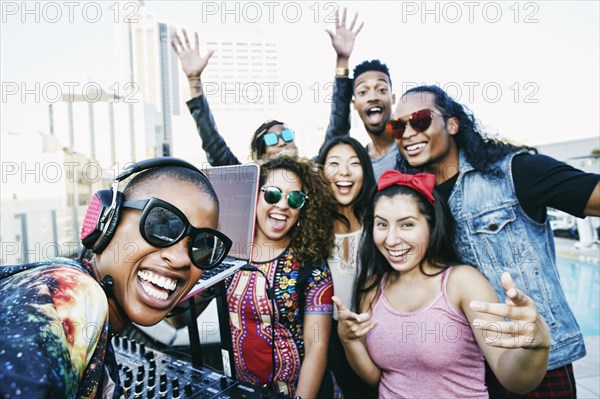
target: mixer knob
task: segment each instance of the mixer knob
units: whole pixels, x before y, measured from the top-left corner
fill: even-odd
[[[166,394],[167,390],[167,377],[165,372],[161,373],[159,379],[160,383],[159,388],[159,394],[164,395],[162,394]]]
[[[127,375],[124,382],[124,386],[126,390],[132,386],[132,378],[131,378],[128,376]]]
[[[227,377],[223,376],[220,379],[220,385],[221,389],[223,389],[227,388],[228,384]]]
[[[175,377],[172,382],[172,399],[178,399],[180,398],[179,389],[179,382],[177,378],[178,377]]]
[[[139,350],[140,356],[144,357],[146,353],[145,343],[144,345],[144,343],[140,343],[139,346]]]
[[[191,382],[187,382],[184,386],[184,391],[187,396],[191,396],[193,392],[192,386]]]
[[[139,384],[136,384],[134,393],[134,397],[137,398],[141,397],[143,393],[144,387],[143,383]]]
[[[127,379],[133,380],[133,374],[131,369],[127,366],[125,366],[124,369],[125,375]]]
[[[155,380],[156,374],[154,373],[150,373],[148,380],[148,387],[154,388],[156,382]]]

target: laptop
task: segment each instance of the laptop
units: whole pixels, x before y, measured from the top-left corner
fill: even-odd
[[[218,230],[227,235],[232,241],[232,246],[227,258],[218,266],[209,270],[205,270],[199,281],[182,300],[186,300],[228,277],[242,267],[248,264],[252,256],[253,243],[256,215],[256,208],[259,185],[260,170],[259,165],[252,163],[241,165],[234,165],[209,168],[201,170],[206,174],[218,197],[220,210],[218,225]]]

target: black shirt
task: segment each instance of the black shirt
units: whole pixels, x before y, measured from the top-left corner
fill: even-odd
[[[583,172],[553,158],[539,154],[522,153],[517,155],[513,158],[511,167],[517,198],[521,206],[528,216],[541,223],[545,221],[546,215],[546,207],[551,207],[578,217],[584,217],[583,212],[593,191],[600,180],[600,175]],[[447,202],[459,175],[456,175],[435,187],[443,199]]]

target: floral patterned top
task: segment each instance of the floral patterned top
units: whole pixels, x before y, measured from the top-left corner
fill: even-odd
[[[72,260],[60,258],[31,264],[0,267],[0,359],[0,398],[76,398],[119,397],[121,392],[114,354],[109,338],[108,302],[105,294],[99,284],[81,264]]]
[[[276,306],[275,323],[275,379],[278,388],[292,396],[298,381],[302,360],[304,356],[303,323],[303,314],[333,314],[332,296],[334,291],[330,272],[325,262],[314,268],[307,266],[302,268],[293,249],[287,248],[278,258],[262,263],[251,263],[268,277],[270,285],[273,289]],[[273,373],[272,328],[271,324],[272,306],[267,294],[268,286],[261,272],[244,270],[236,273],[226,281],[229,312],[235,365],[238,379],[253,384],[269,384]]]

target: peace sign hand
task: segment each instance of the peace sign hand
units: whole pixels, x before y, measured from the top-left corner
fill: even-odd
[[[353,312],[344,306],[341,300],[337,297],[333,296],[332,298],[338,310],[338,333],[342,341],[351,341],[363,337],[377,325],[377,323],[371,320],[371,315],[367,312],[359,314]]]
[[[508,321],[488,321],[480,319],[473,320],[473,326],[484,333],[486,343],[491,346],[507,348],[545,349],[550,347],[550,339],[549,328],[537,311],[534,301],[517,288],[509,273],[505,272],[501,277],[501,281],[506,294],[506,304],[475,301],[471,302],[470,306],[473,311],[490,314],[512,319]]]

